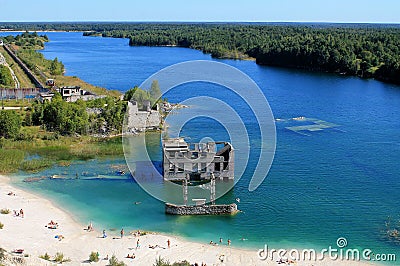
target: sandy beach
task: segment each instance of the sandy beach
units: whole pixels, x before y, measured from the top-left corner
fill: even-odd
[[[53,205],[50,201],[12,186],[7,176],[0,176],[0,209],[10,209],[10,214],[0,214],[0,222],[5,225],[0,231],[0,247],[7,251],[8,261],[0,262],[6,265],[20,265],[9,262],[14,258],[19,258],[27,265],[54,265],[54,263],[38,258],[48,252],[52,259],[57,252],[62,252],[65,258],[69,258],[70,262],[62,263],[66,265],[89,265],[89,256],[91,252],[99,252],[100,261],[90,263],[97,265],[109,265],[108,261],[103,258],[114,256],[128,265],[153,265],[158,257],[166,259],[172,263],[187,260],[192,264],[221,265],[278,265],[277,258],[262,261],[258,257],[256,250],[243,250],[225,245],[214,245],[188,242],[179,238],[157,234],[151,234],[136,236],[131,232],[125,232],[122,240],[119,230],[114,232],[106,231],[107,237],[102,238],[102,228],[96,228],[96,222],[93,221],[94,230],[90,232],[86,230],[88,225],[79,224],[68,214]],[[334,261],[326,259],[322,261],[296,261],[290,265],[373,265],[365,262],[345,261]],[[58,223],[58,227],[54,229],[48,229],[50,220]],[[14,215],[14,210],[18,214],[22,208],[24,217]],[[18,249],[23,249],[22,255],[11,252]],[[129,255],[135,255],[134,259],[125,257]],[[136,247],[139,238],[140,249]],[[64,236],[61,240],[55,236]],[[171,243],[168,249],[168,239]],[[8,195],[11,191],[13,195]]]

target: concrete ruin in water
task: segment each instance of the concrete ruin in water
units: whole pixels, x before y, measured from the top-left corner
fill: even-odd
[[[234,147],[228,142],[187,143],[181,138],[175,138],[173,139],[167,139],[163,141],[163,176],[164,180],[174,182],[182,185],[184,205],[177,205],[166,202],[165,209],[166,214],[181,215],[207,215],[234,214],[238,212],[236,203],[219,205],[215,204],[216,196],[215,197],[216,180],[234,180]],[[193,184],[201,184],[204,183],[210,183],[210,204],[206,204],[206,199],[193,199],[194,205],[188,205],[188,185]]]

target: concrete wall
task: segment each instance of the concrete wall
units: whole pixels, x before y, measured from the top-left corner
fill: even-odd
[[[178,215],[213,215],[230,214],[234,214],[238,212],[237,205],[233,203],[234,204],[224,205],[209,205],[191,206],[177,205],[166,203],[165,206],[165,211],[167,214]]]
[[[39,88],[26,88],[12,89],[8,89],[0,88],[0,100],[1,98],[6,99],[17,99],[34,98],[39,94],[40,90]]]
[[[134,104],[130,102],[128,102],[128,132],[132,132],[143,131],[147,128],[157,128],[160,126],[161,118],[159,111],[155,110],[148,111],[139,111],[137,105]]]

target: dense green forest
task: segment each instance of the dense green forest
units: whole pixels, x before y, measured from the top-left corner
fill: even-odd
[[[130,45],[161,46],[177,46],[198,49],[217,58],[231,58],[236,59],[255,58],[257,64],[305,69],[309,70],[331,72],[358,76],[366,78],[374,78],[385,81],[400,84],[400,26],[395,24],[372,24],[290,23],[144,23],[0,23],[0,28],[23,30],[66,30],[85,31],[84,35],[124,38],[130,38]]]
[[[42,103],[38,102],[34,103],[27,111],[23,121],[25,126],[40,126],[48,131],[55,132],[62,135],[72,135],[77,134],[81,135],[105,133],[117,134],[122,132],[123,121],[126,110],[126,102],[122,101],[115,101],[113,97],[108,97],[87,101],[79,100],[73,103],[64,101],[58,93],[53,98],[51,102],[46,102]]]
[[[198,49],[217,58],[223,58],[244,59],[250,57],[256,59],[257,64],[305,69],[309,70],[339,73],[349,75],[355,75],[366,78],[376,78],[380,80],[396,83],[400,83],[400,28],[348,27],[327,27],[293,26],[225,25],[166,25],[160,24],[143,26],[127,31],[118,30],[101,32],[103,37],[126,37],[130,39],[130,45],[147,46],[177,46]],[[85,33],[85,35],[98,34],[94,33]]]

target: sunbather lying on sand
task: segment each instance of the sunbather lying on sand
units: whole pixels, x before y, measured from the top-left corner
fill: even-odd
[[[149,245],[149,248],[153,249],[157,248],[161,248],[165,249],[165,248],[158,245],[158,244],[156,245]]]
[[[16,249],[12,251],[13,253],[22,254],[24,250],[25,249]]]
[[[57,229],[58,227],[58,223],[57,223],[52,220],[44,227],[47,227],[49,229]]]
[[[135,254],[129,255],[129,254],[125,257],[128,258],[134,259],[135,258]]]

